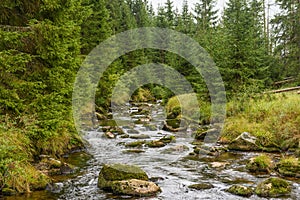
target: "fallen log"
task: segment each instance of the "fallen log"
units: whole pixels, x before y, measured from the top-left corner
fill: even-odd
[[[280,93],[287,92],[291,91],[300,90],[300,86],[296,86],[296,87],[287,88],[275,90],[264,92],[264,94],[273,93]]]

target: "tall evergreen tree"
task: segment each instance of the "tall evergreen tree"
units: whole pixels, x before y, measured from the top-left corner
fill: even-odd
[[[278,13],[272,21],[274,27],[274,31],[275,37],[274,36],[275,46],[275,55],[281,58],[281,68],[282,76],[299,76],[300,72],[300,2],[297,0],[276,0],[276,1],[280,8],[282,12]]]

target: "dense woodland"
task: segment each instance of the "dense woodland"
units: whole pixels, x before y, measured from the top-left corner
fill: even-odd
[[[76,74],[82,62],[92,49],[100,43],[111,36],[124,31],[140,27],[154,27],[169,28],[183,33],[195,39],[212,57],[220,71],[226,88],[228,100],[247,94],[258,93],[275,88],[273,83],[292,76],[295,80],[294,85],[300,83],[300,2],[296,0],[275,0],[281,11],[272,18],[267,19],[266,6],[264,0],[229,0],[221,16],[219,18],[215,0],[198,0],[198,4],[191,6],[185,0],[181,11],[175,9],[172,0],[168,0],[166,4],[159,7],[157,11],[147,0],[16,0],[1,0],[0,7],[0,158],[0,189],[10,182],[7,177],[12,164],[21,170],[15,172],[15,176],[21,176],[23,170],[41,154],[61,155],[65,150],[82,145],[81,139],[75,130],[73,123],[71,106],[73,85]],[[145,49],[132,52],[121,57],[110,66],[102,78],[97,91],[96,106],[101,110],[108,110],[110,103],[111,91],[116,81],[128,70],[141,64],[150,63],[164,63],[173,67],[187,78],[192,84],[193,88],[202,100],[209,100],[206,85],[189,63],[175,54],[153,49]],[[149,92],[158,99],[167,99],[172,97],[173,93],[157,85],[147,85],[143,88]],[[18,191],[26,190],[20,185]]]

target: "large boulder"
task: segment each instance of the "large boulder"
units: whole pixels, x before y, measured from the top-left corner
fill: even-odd
[[[256,144],[257,138],[253,136],[249,133],[248,132],[244,132],[236,138],[228,145],[228,149],[232,150],[249,151],[255,151],[260,150],[260,147]]]
[[[98,187],[106,191],[110,191],[116,194],[120,194],[138,196],[147,196],[152,195],[160,191],[160,189],[157,185],[153,183],[148,181],[148,176],[140,167],[132,165],[118,164],[113,164],[109,165],[104,165],[99,174],[98,181]]]
[[[258,196],[265,197],[278,197],[282,196],[289,195],[291,191],[291,187],[290,183],[283,179],[274,177],[272,178],[266,179],[266,180],[258,184],[258,185],[255,190],[255,192]]]

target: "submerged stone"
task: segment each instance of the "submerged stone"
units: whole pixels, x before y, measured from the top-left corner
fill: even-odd
[[[188,186],[190,189],[201,190],[210,189],[215,187],[211,184],[209,183],[197,183],[199,184],[195,184]]]
[[[257,188],[256,186],[255,192],[258,196],[265,197],[278,197],[288,195],[291,193],[291,187],[290,183],[283,179],[279,178],[270,178],[258,184]]]
[[[152,140],[154,141],[147,142],[146,145],[151,148],[155,148],[164,147],[166,144],[165,143],[158,140]]]

